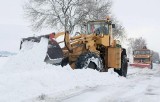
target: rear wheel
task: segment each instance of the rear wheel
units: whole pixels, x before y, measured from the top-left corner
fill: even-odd
[[[76,65],[76,69],[88,68],[95,69],[99,71],[102,71],[103,69],[103,64],[101,59],[100,56],[99,56],[96,54],[92,52],[87,52],[85,53],[81,55],[80,55],[75,64]]]
[[[116,72],[121,76],[122,76],[126,77],[127,75],[128,63],[127,59],[126,50],[124,48],[121,55],[121,68],[119,69],[114,69],[115,73]]]

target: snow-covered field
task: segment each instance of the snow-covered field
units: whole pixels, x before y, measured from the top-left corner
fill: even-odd
[[[18,54],[14,56],[6,58],[7,57],[1,57],[0,60],[0,102],[158,102],[160,99],[160,66],[155,64],[152,70],[146,68],[142,69],[129,67],[128,74],[127,78],[120,77],[111,69],[107,72],[99,72],[95,70],[89,69],[78,70],[73,70],[68,66],[63,67],[50,65],[42,61],[45,59],[47,40],[43,39],[40,43],[34,43],[31,47],[26,44]]]

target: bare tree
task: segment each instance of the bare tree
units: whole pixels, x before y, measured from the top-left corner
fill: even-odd
[[[111,14],[111,10],[112,2],[108,0],[109,1],[105,0],[29,0],[29,2],[25,4],[24,8],[26,17],[30,20],[32,24],[32,28],[35,30],[39,30],[45,27],[50,28],[55,28],[65,29],[71,32],[73,31],[75,26],[77,25],[81,25],[84,21],[91,20],[106,19],[106,16],[110,14]],[[124,28],[114,17],[113,21],[116,25],[116,29],[114,30],[113,35],[118,38],[120,37],[123,38],[125,33],[124,32]]]
[[[116,25],[115,28],[114,30],[113,28],[113,36],[115,39],[119,39],[123,41],[124,39],[125,41],[127,37],[126,36],[125,29],[123,25],[116,19],[118,18],[112,17],[112,22]]]
[[[128,41],[129,42],[128,45],[129,46],[128,49],[128,53],[130,54],[135,50],[142,49],[145,45],[147,48],[147,45],[146,40],[141,37],[137,38],[129,38]]]
[[[160,61],[159,53],[154,51],[153,52],[152,56],[152,60],[155,64],[156,63]]]
[[[29,18],[32,24],[32,27],[36,30],[38,30],[44,27],[50,27],[48,28],[59,27],[57,28],[61,27],[65,28],[65,26],[67,30],[72,31],[75,25],[79,24],[79,22],[82,22],[90,11],[90,9],[88,9],[86,10],[85,8],[81,9],[81,7],[85,5],[89,4],[91,3],[87,0],[29,0],[29,2],[25,4],[24,8],[26,15],[27,18]]]
[[[88,13],[88,18],[89,20],[93,20],[106,19],[106,16],[110,14],[111,14],[112,1],[111,3],[111,1],[103,0],[89,0],[87,1],[91,1],[93,2],[89,4],[85,6],[88,6],[86,7],[93,9],[89,11],[91,12]]]
[[[146,40],[141,37],[136,39],[135,40],[134,45],[134,49],[142,49],[144,46],[148,47],[147,46]]]

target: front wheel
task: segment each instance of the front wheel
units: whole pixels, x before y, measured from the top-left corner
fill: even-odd
[[[78,58],[75,64],[76,65],[76,69],[88,68],[95,69],[99,71],[102,71],[103,69],[103,65],[100,55],[99,57],[96,53],[92,52],[87,52],[85,53],[84,53],[78,57]]]

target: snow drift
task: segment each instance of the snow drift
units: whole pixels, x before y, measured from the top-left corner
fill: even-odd
[[[42,38],[40,42],[41,43],[24,43],[24,44],[21,51],[15,56],[11,57],[4,66],[0,68],[0,84],[0,93],[1,97],[0,98],[0,102],[19,102],[36,97],[37,97],[43,94],[48,95],[60,92],[67,90],[81,88],[86,88],[95,87],[99,85],[112,85],[118,83],[120,83],[123,79],[125,82],[125,78],[121,77],[117,77],[118,75],[111,70],[107,73],[101,73],[95,70],[90,69],[76,70],[72,70],[69,65],[64,67],[51,65],[44,62],[44,59],[46,55],[48,42],[46,38]]]

